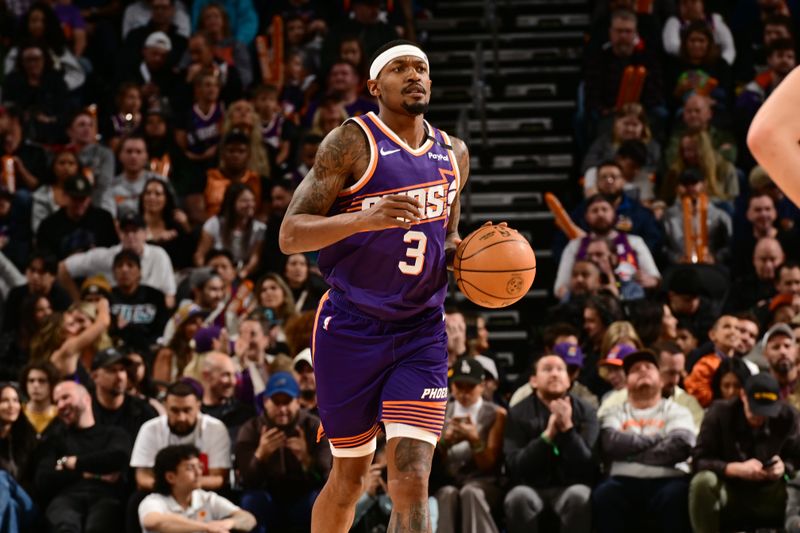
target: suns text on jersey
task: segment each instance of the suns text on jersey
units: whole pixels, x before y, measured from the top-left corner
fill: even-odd
[[[361,209],[366,210],[374,206],[382,197],[394,194],[406,195],[416,199],[422,207],[421,211],[422,215],[420,222],[427,220],[436,219],[445,215],[449,216],[451,206],[456,197],[458,190],[458,184],[456,180],[452,180],[449,184],[443,183],[397,192],[390,193],[367,197],[362,200]]]

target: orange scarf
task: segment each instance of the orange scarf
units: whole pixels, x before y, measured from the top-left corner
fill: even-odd
[[[681,198],[683,214],[684,246],[684,262],[693,263],[704,263],[708,252],[708,227],[707,223],[708,203],[708,199],[707,195],[703,193],[698,198],[696,204],[690,196],[686,195]],[[697,223],[698,231],[695,231],[695,213],[697,216]]]

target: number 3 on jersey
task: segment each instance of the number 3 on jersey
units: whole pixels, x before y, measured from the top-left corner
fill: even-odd
[[[408,275],[419,275],[422,271],[425,259],[424,254],[426,250],[427,242],[427,237],[424,232],[411,230],[405,233],[403,240],[409,244],[416,243],[416,245],[408,248],[406,252],[406,257],[414,259],[413,265],[405,261],[401,261],[397,264],[401,272]]]

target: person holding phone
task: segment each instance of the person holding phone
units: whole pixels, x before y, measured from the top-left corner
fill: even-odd
[[[693,530],[698,533],[713,532],[727,529],[774,527],[786,518],[788,531],[797,531],[799,506],[795,502],[793,512],[787,504],[787,487],[784,476],[793,471],[799,448],[797,412],[780,398],[780,387],[775,378],[766,372],[749,377],[737,397],[713,403],[705,415],[693,454],[693,466],[696,473],[691,482],[689,496],[689,509]],[[788,525],[794,522],[794,529]]]
[[[241,507],[256,516],[258,526],[253,532],[300,530],[309,530],[312,505],[330,471],[332,458],[329,445],[325,437],[317,441],[320,419],[302,408],[299,403],[300,389],[291,372],[274,372],[259,399],[263,404],[263,413],[251,419],[240,428],[235,448],[236,468],[240,473],[242,485],[245,491],[241,499]]]
[[[452,366],[451,389],[453,401],[448,402],[445,414],[445,424],[436,449],[446,470],[446,484],[435,493],[439,508],[438,533],[495,533],[499,531],[492,517],[492,511],[500,502],[501,492],[497,484],[500,464],[506,415],[505,409],[483,398],[485,379],[485,371],[480,362],[472,357],[460,357]]]

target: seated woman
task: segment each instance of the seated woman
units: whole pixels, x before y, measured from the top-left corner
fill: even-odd
[[[733,85],[730,65],[721,58],[711,30],[704,21],[693,21],[686,29],[681,43],[680,54],[670,68],[671,74],[667,76],[665,82],[671,90],[675,107],[680,109],[690,95],[696,93],[711,97],[715,102],[715,108],[718,113],[726,109],[730,109]]]
[[[232,34],[228,15],[222,5],[217,3],[210,3],[203,7],[197,22],[197,31],[205,33],[209,38],[213,45],[214,54],[216,58],[225,62],[229,67],[237,69],[243,87],[248,87],[253,79],[253,73],[251,59],[246,44],[238,42]]]
[[[751,374],[744,361],[736,357],[731,357],[721,362],[712,379],[711,386],[714,400],[728,400],[739,397],[740,391]]]
[[[614,159],[618,149],[625,141],[638,140],[644,143],[647,148],[647,158],[643,167],[652,171],[656,169],[660,162],[661,150],[658,142],[653,139],[645,110],[639,103],[626,103],[616,111],[613,126],[611,132],[599,135],[591,145],[583,161],[582,168],[584,173],[592,167],[596,167],[604,161]],[[594,193],[585,192],[587,197]],[[584,183],[586,189],[590,184]]]
[[[98,342],[104,337],[111,323],[109,304],[107,300],[101,299],[95,304],[81,304],[95,310],[96,315],[93,320],[88,315],[88,309],[82,310],[80,304],[72,307],[66,313],[56,313],[48,317],[39,335],[31,343],[31,361],[36,362],[49,360],[59,372],[62,378],[76,378],[80,383],[88,385],[91,381],[87,370]]]
[[[700,21],[706,23],[712,31],[714,43],[720,48],[722,58],[730,65],[733,65],[736,55],[735,45],[733,36],[724,19],[719,13],[706,13],[705,0],[678,0],[678,16],[672,15],[665,23],[662,34],[664,51],[673,56],[678,56],[680,52],[682,34],[692,22]]]
[[[660,193],[659,197],[670,205],[676,199],[679,177],[688,169],[694,169],[703,177],[705,184],[705,191],[714,203],[726,205],[730,204],[739,193],[739,185],[736,168],[719,153],[713,149],[710,138],[704,130],[693,133],[688,133],[681,137],[678,155],[674,161],[668,163],[669,168],[662,182]]]
[[[304,254],[293,254],[287,257],[284,272],[284,277],[291,290],[295,303],[295,310],[299,313],[305,311],[316,310],[320,299],[327,289],[327,286],[320,276],[311,272],[309,265],[308,257]]]
[[[176,206],[175,195],[168,183],[159,178],[151,178],[146,183],[139,200],[139,210],[144,220],[148,243],[162,247],[168,254],[176,271],[186,268],[191,267],[190,254],[192,247],[191,229],[186,214]]]
[[[52,184],[41,185],[34,193],[31,220],[32,227],[34,234],[38,229],[40,223],[47,217],[66,205],[68,197],[64,190],[64,184],[68,178],[75,176],[82,172],[82,167],[76,154],[68,150],[62,150],[56,154],[51,165],[52,178]]]
[[[32,132],[31,139],[43,143],[51,144],[65,141],[64,128],[60,124],[64,113],[70,109],[67,87],[61,75],[54,69],[52,59],[45,47],[37,43],[30,43],[19,46],[20,53],[14,57],[16,68],[6,74],[2,89],[3,100],[15,103],[26,119],[24,125],[26,131]]]
[[[194,259],[196,265],[200,266],[204,264],[206,254],[213,248],[229,249],[234,259],[239,277],[243,279],[251,275],[257,266],[267,225],[255,219],[256,209],[255,195],[247,185],[235,182],[226,190],[220,214],[209,218],[204,225]]]
[[[271,349],[277,344],[286,342],[285,334],[283,328],[288,320],[296,315],[295,304],[291,290],[281,276],[275,273],[266,273],[256,285],[256,298],[254,315],[262,317],[272,326],[269,332]]]
[[[36,433],[26,417],[22,415],[21,393],[15,384],[5,383],[0,386],[0,491],[3,495],[5,505],[0,520],[0,527],[5,531],[30,531],[36,516],[33,502],[24,487],[31,487],[34,464],[32,460],[37,442]]]

